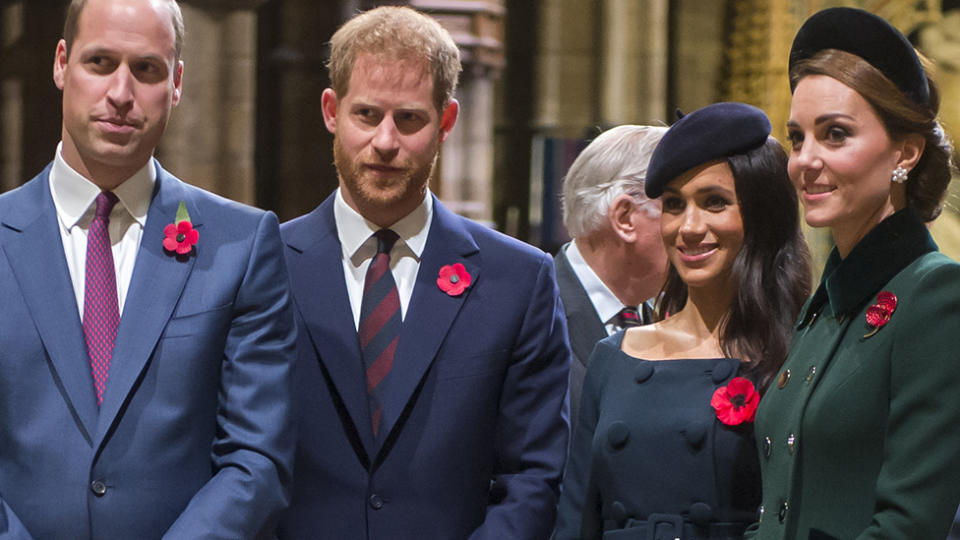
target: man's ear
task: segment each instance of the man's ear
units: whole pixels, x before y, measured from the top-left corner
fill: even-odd
[[[336,120],[338,109],[338,99],[335,92],[332,88],[326,88],[323,92],[321,98],[321,107],[324,120],[326,127],[330,133],[335,134],[336,132]]]
[[[178,61],[174,71],[173,79],[173,83],[172,106],[178,105],[182,94],[182,80],[184,65],[183,61]]]
[[[456,122],[458,116],[459,104],[456,99],[451,99],[444,110],[441,116],[439,140],[440,142],[444,142],[453,128]]]
[[[613,200],[608,209],[607,218],[615,234],[625,242],[632,242],[636,241],[637,231],[637,226],[633,215],[637,211],[635,199],[628,193],[622,193]]]
[[[61,38],[56,47],[53,68],[53,79],[57,88],[61,90],[64,88],[65,78],[65,73],[67,62],[67,50],[65,40]]]
[[[901,154],[896,166],[905,168],[907,171],[911,171],[917,164],[922,155],[925,148],[925,138],[920,134],[909,134],[901,143]]]

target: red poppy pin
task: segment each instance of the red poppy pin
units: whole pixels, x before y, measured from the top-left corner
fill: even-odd
[[[194,229],[184,202],[181,201],[177,211],[174,223],[168,224],[164,230],[163,248],[168,252],[180,256],[187,255],[198,241],[199,237],[198,231]]]
[[[876,303],[867,308],[866,315],[866,323],[873,329],[862,337],[867,338],[872,336],[888,323],[897,305],[897,297],[892,293],[888,291],[882,291],[878,294]]]
[[[717,388],[711,399],[711,406],[715,409],[717,417],[723,424],[734,426],[739,425],[745,422],[749,423],[754,421],[756,410],[760,400],[760,396],[751,381],[742,377],[735,377],[726,386]]]
[[[457,296],[463,293],[471,284],[471,277],[462,263],[455,263],[441,267],[438,274],[437,284],[440,289],[451,296]]]

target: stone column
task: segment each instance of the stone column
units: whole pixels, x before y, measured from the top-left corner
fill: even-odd
[[[602,12],[602,30],[599,37],[602,44],[600,63],[601,103],[600,119],[603,125],[617,125],[626,123],[647,124],[663,121],[667,109],[668,39],[668,0],[604,0]]]
[[[255,9],[258,2],[195,1],[181,4],[186,26],[186,36],[182,56],[185,65],[182,100],[175,109],[157,154],[166,168],[184,180],[232,199],[251,204],[255,204],[254,152],[256,85],[257,15]]]

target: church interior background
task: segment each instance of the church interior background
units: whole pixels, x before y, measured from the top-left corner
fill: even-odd
[[[452,209],[550,251],[567,238],[560,222],[558,192],[564,173],[582,146],[604,128],[624,123],[669,125],[677,108],[686,112],[718,100],[743,101],[761,107],[771,116],[775,136],[784,143],[790,96],[786,73],[789,47],[796,29],[812,11],[836,5],[857,6],[879,14],[901,29],[936,66],[935,76],[942,92],[942,122],[955,142],[960,138],[960,0],[414,0],[389,2],[356,0],[181,0],[186,25],[184,97],[174,113],[157,155],[167,169],[189,182],[237,200],[275,211],[284,221],[309,211],[337,186],[332,154],[332,137],[324,127],[319,105],[321,92],[329,83],[325,67],[330,35],[352,14],[381,4],[405,4],[433,15],[451,32],[461,49],[464,67],[458,92],[462,116],[445,146],[430,188]],[[60,134],[60,96],[51,79],[54,48],[61,35],[66,0],[0,0],[0,191],[12,189],[35,175],[50,161]],[[960,259],[960,182],[954,181],[942,215],[931,227],[942,252]],[[818,269],[830,247],[829,232],[806,230]]]

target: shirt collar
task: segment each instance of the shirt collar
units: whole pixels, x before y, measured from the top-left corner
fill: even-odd
[[[62,157],[62,142],[57,149],[49,180],[52,195],[59,219],[67,229],[71,229],[78,224],[92,206],[101,189],[72,168]],[[140,225],[144,227],[156,177],[156,170],[152,158],[143,167],[113,190],[120,203]]]
[[[338,237],[340,241],[344,258],[352,259],[359,257],[355,264],[374,255],[376,251],[376,242],[365,245],[371,237],[380,227],[367,220],[347,204],[338,187],[334,204],[334,214]],[[433,198],[428,189],[422,203],[409,214],[388,227],[399,235],[398,245],[405,244],[415,258],[419,261],[423,252],[432,220]]]
[[[888,217],[870,231],[855,246],[845,259],[841,259],[836,247],[832,250],[825,266],[821,282],[800,319],[799,327],[803,327],[825,302],[829,302],[832,310],[837,316],[850,315],[858,310],[898,273],[922,255],[939,250],[923,221],[908,207]]]
[[[611,292],[585,260],[577,246],[576,240],[570,242],[566,250],[566,255],[571,266],[592,303],[600,319],[605,323],[609,323],[625,305]]]

